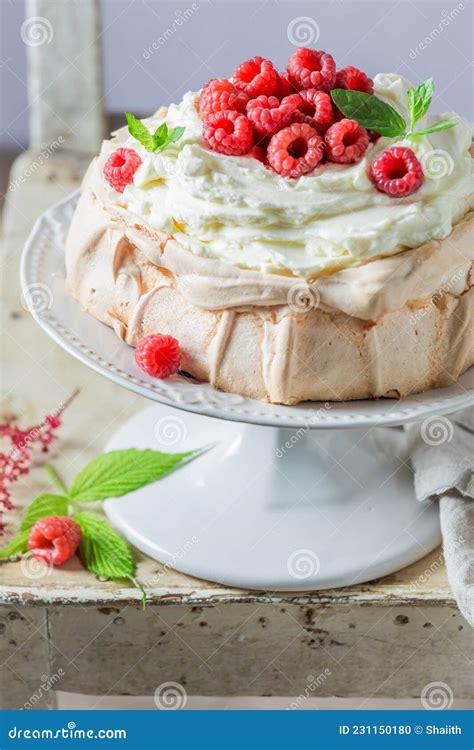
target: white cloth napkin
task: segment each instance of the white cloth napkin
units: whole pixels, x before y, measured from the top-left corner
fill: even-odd
[[[449,582],[461,612],[468,622],[474,627],[474,406],[447,416],[434,416],[417,423],[409,424],[405,427],[414,474],[415,493],[419,501],[439,499],[441,528],[443,540],[443,550]]]

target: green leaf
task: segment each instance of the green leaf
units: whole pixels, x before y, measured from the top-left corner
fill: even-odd
[[[58,495],[45,493],[40,495],[28,506],[20,524],[20,531],[29,531],[34,524],[39,520],[48,516],[55,515],[63,516],[68,514],[68,498]]]
[[[407,91],[408,107],[408,112],[410,120],[410,127],[412,131],[415,124],[418,120],[422,119],[428,110],[431,103],[434,91],[434,86],[433,79],[430,78],[420,84],[415,88],[411,88]]]
[[[151,132],[147,129],[145,125],[130,112],[125,112],[126,117],[130,134],[144,146],[147,151],[151,152],[155,151],[156,147],[155,139]]]
[[[21,532],[12,539],[7,546],[0,550],[0,558],[6,558],[17,555],[21,553],[26,552],[28,548],[27,543],[29,534],[29,530]]]
[[[179,126],[172,129],[169,134],[168,138],[169,142],[175,142],[179,140],[184,133],[185,131],[185,127],[183,127]]]
[[[106,578],[129,578],[135,574],[135,565],[131,547],[105,520],[91,513],[81,512],[73,515],[74,520],[80,525],[82,533],[82,540],[79,550],[81,558],[87,569],[99,576]]]
[[[392,106],[372,95],[357,91],[342,89],[335,89],[330,93],[336,105],[346,117],[356,120],[359,124],[368,129],[385,136],[394,137],[402,135],[406,129],[406,123],[404,119]]]
[[[150,152],[162,151],[169,143],[176,142],[183,135],[185,127],[176,127],[169,131],[166,121],[159,125],[154,134],[149,131],[145,125],[130,112],[126,112],[125,115],[127,119],[128,129],[131,135],[137,140]]]
[[[166,121],[158,127],[153,136],[155,144],[155,149],[165,144],[168,138],[168,127]]]
[[[128,579],[142,591],[144,604],[146,603],[146,595],[141,585],[135,577],[136,568],[131,546],[104,520],[93,514],[81,511],[73,516],[74,520],[80,525],[82,533],[82,539],[79,549],[80,556],[85,567],[91,572],[100,577],[111,579]]]
[[[101,455],[95,458],[75,477],[70,492],[70,497],[81,502],[92,502],[112,497],[117,497],[134,491],[165,476],[193,457],[198,455],[201,451],[192,451],[184,453],[168,454],[148,449],[141,450],[131,449],[112,451]]]
[[[410,133],[406,137],[413,138],[448,129],[456,126],[459,122],[452,120],[441,120],[433,125],[421,130]]]

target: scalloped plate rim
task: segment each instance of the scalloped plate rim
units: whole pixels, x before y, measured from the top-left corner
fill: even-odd
[[[66,351],[87,366],[119,385],[151,400],[187,411],[221,419],[261,425],[294,428],[327,429],[340,429],[370,426],[394,426],[430,416],[451,413],[471,403],[474,398],[474,387],[471,383],[474,375],[474,366],[465,372],[456,384],[401,399],[382,399],[336,402],[306,402],[293,406],[264,403],[214,389],[207,383],[190,382],[187,378],[180,376],[160,385],[142,378],[131,357],[131,371],[126,371],[107,361],[85,340],[81,340],[68,330],[67,322],[58,317],[66,312],[60,300],[55,314],[48,309],[30,311],[36,321],[45,332]],[[81,192],[77,189],[38,217],[25,244],[20,261],[21,289],[34,284],[49,284],[52,277],[42,276],[41,262],[47,252],[40,241],[45,239],[45,232],[60,225],[63,232],[67,229],[63,214],[65,209],[72,210]],[[77,323],[83,315],[103,330],[103,339],[113,330],[82,310],[76,301]],[[63,260],[63,250],[57,238],[53,244],[49,238],[50,247]],[[71,300],[64,287],[62,291],[66,300]],[[325,407],[324,403],[331,403],[330,408]]]

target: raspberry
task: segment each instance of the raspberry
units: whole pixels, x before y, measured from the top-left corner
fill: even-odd
[[[231,155],[244,155],[249,151],[253,144],[253,130],[252,125],[245,115],[232,111],[224,111],[209,116],[208,122],[204,124],[203,133],[205,139],[211,149],[218,152]]]
[[[287,72],[279,72],[279,81],[278,96],[281,100],[285,97],[298,92],[298,90],[289,80]]]
[[[252,58],[239,65],[234,73],[233,78],[236,88],[246,93],[249,98],[255,98],[261,95],[271,96],[277,94],[279,89],[280,79],[278,73],[271,62],[259,56]]]
[[[203,121],[207,121],[210,115],[221,111],[228,110],[236,111],[244,113],[248,99],[247,95],[243,92],[237,91],[232,82],[226,79],[212,79],[203,88],[199,97],[199,103],[198,107],[200,116]]]
[[[333,108],[330,96],[326,93],[315,89],[308,89],[300,92],[300,97],[302,101],[300,108],[303,117],[302,121],[306,122],[316,129],[322,135],[334,121],[334,117]]]
[[[369,138],[366,129],[359,125],[355,120],[343,119],[340,121],[330,126],[325,135],[326,149],[326,156],[329,161],[340,163],[353,163],[359,160],[366,150],[369,143]]]
[[[422,183],[424,178],[422,167],[414,152],[410,149],[405,147],[393,147],[380,155],[371,166],[371,178],[376,189],[394,197],[403,197],[411,194],[418,190]]]
[[[112,187],[119,192],[122,193],[127,185],[133,182],[133,177],[141,162],[141,158],[135,150],[127,148],[119,148],[113,152],[104,165],[103,172],[105,178]]]
[[[262,163],[262,164],[266,164],[266,154],[265,149],[258,145],[254,145],[248,153],[248,156],[256,159]]]
[[[374,94],[374,88],[373,81],[362,71],[353,66],[349,66],[337,71],[335,83],[335,88],[339,88],[355,90],[370,94]]]
[[[277,98],[273,96],[267,97],[263,95],[249,101],[247,107],[247,115],[254,128],[255,133],[261,137],[272,135],[290,123],[294,113],[302,103],[299,94],[293,94],[286,97],[281,101]]]
[[[135,355],[135,359],[139,367],[148,374],[161,379],[164,379],[176,373],[180,364],[181,352],[179,342],[171,335],[159,334],[153,334],[141,339],[136,346]]]
[[[271,138],[267,151],[268,161],[275,171],[282,176],[295,178],[312,171],[320,161],[323,155],[324,142],[315,129],[306,123],[295,123],[281,130]]]
[[[299,89],[308,89],[312,88],[328,92],[334,85],[336,73],[336,65],[332,56],[322,51],[318,51],[305,48],[299,48],[293,53],[289,59],[287,68],[289,80]]]
[[[82,535],[80,526],[71,518],[67,516],[50,516],[39,520],[32,526],[28,539],[28,546],[34,557],[45,562],[50,565],[60,565],[73,556],[81,542]]]

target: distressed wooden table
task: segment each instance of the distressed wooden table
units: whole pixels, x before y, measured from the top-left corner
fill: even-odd
[[[139,554],[138,577],[147,583],[151,601],[143,612],[136,589],[98,580],[82,569],[78,560],[71,561],[60,569],[38,573],[23,562],[10,562],[0,565],[1,708],[43,708],[53,706],[53,689],[98,695],[148,695],[170,680],[192,695],[226,695],[293,696],[299,703],[314,696],[360,696],[360,706],[369,697],[417,697],[428,683],[443,681],[457,699],[469,697],[472,677],[472,635],[457,610],[447,582],[441,552],[434,552],[413,566],[387,578],[351,588],[305,594],[271,594],[224,588],[174,572]],[[3,304],[3,350],[7,366],[2,384],[2,416],[13,415],[29,425],[35,423],[77,389],[81,391],[64,415],[64,423],[51,459],[66,480],[99,451],[119,424],[147,402],[103,379],[67,355],[42,332],[22,306],[18,272],[20,250],[36,216],[78,185],[88,158],[56,152],[45,157],[37,150],[24,153],[14,164],[4,211],[2,269],[6,280]],[[18,510],[49,485],[43,472],[39,467],[15,487],[14,497]],[[9,530],[13,533],[19,512],[9,514]]]

